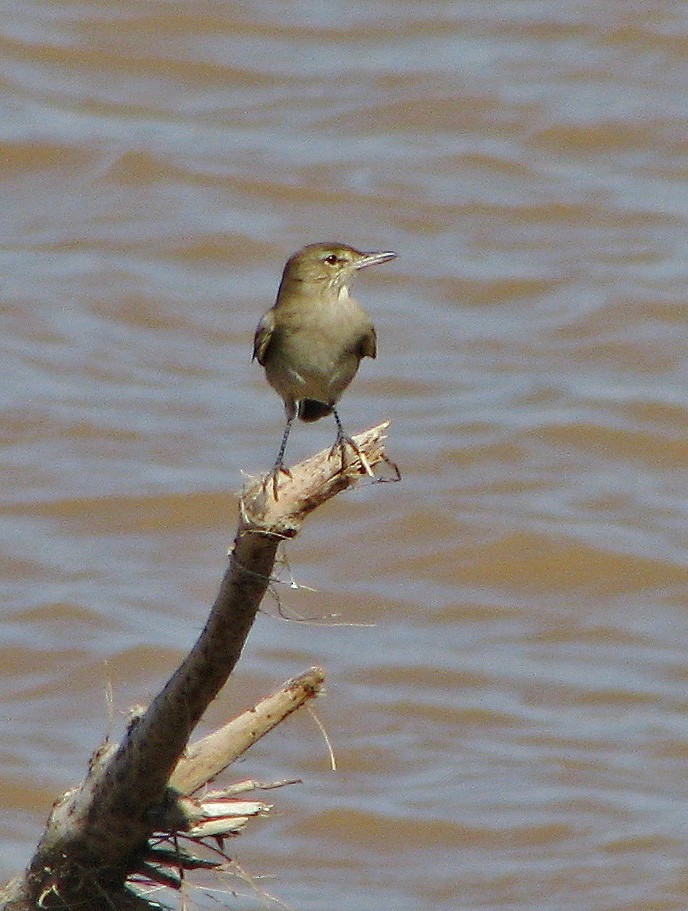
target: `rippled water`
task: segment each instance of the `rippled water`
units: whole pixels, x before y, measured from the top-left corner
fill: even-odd
[[[304,242],[336,238],[366,249],[397,249],[399,260],[362,276],[356,290],[378,325],[379,360],[365,363],[340,409],[350,432],[391,418],[389,452],[403,467],[404,484],[360,489],[314,515],[288,554],[294,576],[318,594],[283,589],[282,612],[346,625],[286,623],[272,603],[254,628],[238,674],[210,712],[208,723],[222,719],[313,663],[327,667],[328,695],[317,707],[338,755],[335,775],[316,725],[304,714],[259,744],[236,770],[237,777],[303,778],[304,784],[272,795],[279,811],[235,844],[239,862],[292,907],[302,909],[684,911],[688,903],[686,784],[688,757],[688,445],[686,254],[688,231],[688,17],[683,5],[666,2],[402,2],[84,2],[4,4],[0,35],[1,284],[0,571],[5,594],[0,633],[0,783],[2,795],[0,878],[16,873],[30,856],[53,798],[82,777],[89,752],[132,704],[149,699],[196,636],[215,592],[233,526],[241,472],[267,469],[280,439],[283,407],[250,359],[253,328],[274,297],[284,259]],[[293,460],[330,443],[334,428],[323,423],[296,429],[289,447]],[[216,907],[217,892],[191,891],[196,907]]]

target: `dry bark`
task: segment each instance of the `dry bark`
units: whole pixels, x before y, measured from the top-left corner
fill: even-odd
[[[270,580],[279,541],[294,537],[308,514],[331,497],[353,484],[380,462],[387,462],[383,444],[385,423],[354,438],[360,454],[347,446],[347,464],[342,466],[340,451],[322,451],[279,477],[279,498],[275,501],[270,484],[266,490],[261,478],[248,480],[242,493],[240,522],[220,589],[205,626],[193,648],[148,709],[133,717],[120,744],[105,744],[93,755],[85,781],[56,800],[44,833],[27,870],[0,890],[0,911],[28,911],[35,908],[99,911],[147,911],[156,906],[133,894],[126,886],[127,877],[143,869],[151,872],[149,839],[154,832],[211,832],[212,827],[225,824],[227,833],[236,831],[248,817],[266,809],[265,805],[250,801],[238,803],[230,796],[242,788],[217,793],[216,800],[203,803],[190,795],[219,772],[264,733],[319,691],[323,673],[316,668],[290,682],[250,711],[186,750],[192,730],[233,671]],[[225,822],[229,814],[237,825]]]

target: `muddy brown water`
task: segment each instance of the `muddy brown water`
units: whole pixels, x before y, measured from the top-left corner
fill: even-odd
[[[378,324],[379,359],[365,362],[340,411],[350,432],[391,418],[389,451],[405,473],[402,485],[364,486],[315,514],[287,553],[295,579],[318,593],[281,587],[282,613],[320,622],[286,622],[271,601],[251,634],[236,680],[213,706],[204,730],[313,663],[325,664],[329,685],[317,709],[338,757],[333,774],[318,727],[305,713],[254,747],[234,777],[301,778],[304,783],[271,795],[277,810],[231,847],[239,862],[272,894],[303,911],[562,911],[684,911],[688,904],[688,373],[687,369],[688,203],[688,18],[684,5],[666,2],[316,2],[32,2],[4,4],[0,30],[1,293],[0,678],[0,879],[18,871],[29,857],[53,798],[82,778],[88,754],[109,729],[117,736],[129,705],[147,701],[195,638],[214,595],[234,526],[240,475],[269,467],[283,426],[281,405],[249,358],[253,328],[274,297],[284,258],[306,241],[340,239],[365,249],[396,249],[399,260],[362,275],[356,290]],[[189,891],[197,908],[260,906],[248,887],[232,880]],[[332,425],[298,426],[288,450],[293,460],[332,442]]]

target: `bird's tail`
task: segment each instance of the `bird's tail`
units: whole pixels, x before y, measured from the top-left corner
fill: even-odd
[[[304,399],[299,401],[298,410],[298,417],[305,422],[313,422],[332,413],[333,409],[331,405],[312,399]]]

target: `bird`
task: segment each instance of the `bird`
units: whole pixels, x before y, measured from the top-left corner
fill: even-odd
[[[348,444],[357,453],[368,473],[373,473],[352,438],[345,435],[336,405],[357,372],[361,360],[365,357],[375,358],[377,351],[376,331],[369,315],[349,293],[349,285],[358,270],[393,260],[397,254],[391,251],[363,252],[343,243],[311,243],[296,252],[286,262],[274,306],[261,317],[255,333],[252,360],[256,360],[264,368],[268,382],[283,399],[286,417],[286,424],[275,464],[265,479],[265,490],[271,480],[274,499],[278,500],[278,478],[281,473],[290,475],[283,462],[292,423],[297,415],[303,422],[314,422],[332,413],[336,422],[337,436],[330,454],[340,448],[343,470],[345,463],[345,448]]]

